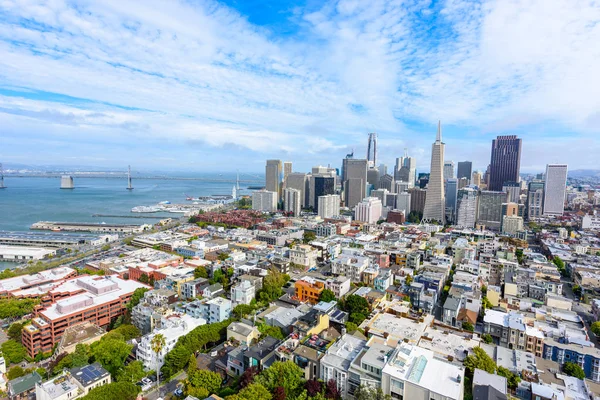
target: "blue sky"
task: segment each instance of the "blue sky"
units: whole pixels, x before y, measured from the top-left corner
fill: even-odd
[[[304,171],[317,164],[339,166],[342,157],[354,148],[356,156],[366,153],[368,131],[379,133],[379,159],[389,165],[408,148],[423,172],[429,169],[429,158],[438,118],[442,121],[447,161],[472,160],[478,169],[486,168],[492,139],[499,134],[516,134],[523,138],[522,171],[542,171],[546,163],[567,162],[571,169],[596,168],[600,145],[600,5],[599,1],[530,0],[316,1],[312,0],[142,1],[50,1],[2,0],[0,10],[0,163],[85,165],[106,167],[198,171],[232,170],[262,171],[267,158],[293,161],[295,170]]]

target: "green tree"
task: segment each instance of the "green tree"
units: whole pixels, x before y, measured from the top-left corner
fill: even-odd
[[[251,314],[254,310],[254,309],[255,308],[250,305],[242,304],[240,304],[233,308],[232,313],[236,318],[244,318]]]
[[[351,314],[356,313],[362,314],[366,318],[369,313],[369,305],[366,299],[360,296],[356,295],[351,295],[346,298],[343,306],[344,310]]]
[[[112,382],[112,383],[94,388],[87,395],[82,398],[82,400],[111,400],[115,399],[124,400],[135,400],[140,390],[138,386],[129,382]]]
[[[207,370],[197,370],[188,376],[186,383],[186,392],[188,395],[200,398],[205,398],[212,394],[216,393],[220,389],[222,382],[222,378],[220,374]]]
[[[205,267],[203,266],[198,266],[194,271],[194,275],[195,279],[200,278],[208,278],[208,273]]]
[[[319,299],[320,301],[329,302],[337,300],[333,291],[329,289],[324,289],[321,293]]]
[[[286,335],[282,332],[281,328],[275,326],[271,326],[265,323],[262,323],[257,326],[258,329],[261,334],[261,337],[270,336],[280,340],[284,339]]]
[[[482,299],[482,305],[484,309],[489,309],[493,308],[493,305],[485,295]]]
[[[309,231],[305,231],[303,235],[303,243],[307,244],[312,241],[316,239],[316,236],[315,232]]]
[[[405,279],[405,283],[410,286],[414,279],[413,278],[411,274],[407,275]]]
[[[466,321],[465,320],[462,324],[462,329],[470,332],[474,332],[474,327],[470,322]]]
[[[12,380],[22,376],[26,375],[25,371],[22,367],[17,365],[9,369],[7,373],[7,378],[8,380]]]
[[[117,374],[117,382],[125,382],[134,383],[134,384],[146,376],[147,376],[147,372],[144,369],[143,363],[137,360],[131,362],[122,368]]]
[[[120,368],[124,366],[125,361],[131,352],[133,346],[126,343],[120,340],[114,339],[109,339],[107,340],[101,340],[92,344],[92,354],[95,360],[101,363],[102,366],[115,377]]]
[[[123,324],[117,328],[107,333],[101,340],[116,339],[123,341],[127,341],[141,336],[141,333],[138,328],[133,325],[129,324]]]
[[[507,380],[507,384],[509,388],[513,389],[513,390],[517,388],[521,380],[519,376],[511,372],[511,371],[504,367],[500,366],[498,366],[498,372],[497,370],[498,375],[505,377]]]
[[[72,355],[72,368],[81,367],[87,365],[89,361],[90,353],[90,349],[89,345],[83,344],[77,344],[74,352]]]
[[[472,377],[475,369],[481,369],[493,375],[496,371],[497,367],[495,363],[491,357],[480,347],[473,348],[473,354],[466,357],[464,361],[464,365]]]
[[[241,390],[238,394],[234,399],[239,400],[272,400],[272,396],[268,389],[259,383],[254,383]]]
[[[373,386],[369,385],[361,385],[356,389],[354,396],[355,400],[391,400],[391,395],[385,395],[380,387],[377,388]]]
[[[14,322],[9,328],[7,332],[8,337],[11,339],[15,340],[20,341],[21,337],[22,327],[23,329],[24,324],[19,322]]]
[[[127,309],[130,313],[134,307],[138,305],[141,300],[146,292],[150,290],[147,288],[137,288],[133,293],[131,297],[131,299],[127,305]],[[143,274],[142,276],[146,276],[147,279],[147,275]],[[141,281],[143,283],[141,279],[140,277],[140,283]]]
[[[222,252],[218,254],[218,260],[223,261],[227,260],[229,257],[229,253],[223,252]]]
[[[562,369],[564,373],[570,376],[575,377],[579,379],[585,379],[585,373],[584,371],[578,364],[570,362],[565,362]]]
[[[578,285],[573,285],[572,292],[573,290],[573,293],[578,299],[581,298],[582,292],[582,288]]]
[[[600,336],[600,321],[595,321],[597,322],[592,323],[591,328],[592,332],[597,336]]]
[[[162,351],[166,344],[166,339],[164,335],[159,333],[160,334],[155,334],[152,338],[150,343],[152,351],[156,354],[156,358],[158,359],[160,354]],[[156,363],[156,367],[157,387],[161,386],[160,385],[160,378],[159,363]]]
[[[263,286],[257,295],[258,299],[263,302],[268,303],[277,299],[283,295],[283,287],[289,280],[289,276],[281,273],[275,268],[271,268],[269,273],[264,277],[263,282]]]
[[[348,321],[345,325],[347,332],[349,332],[350,333],[355,331],[358,330],[358,326],[355,323]]]
[[[270,391],[272,391],[277,387],[283,387],[286,393],[290,396],[296,392],[299,387],[303,384],[304,376],[304,371],[293,362],[291,361],[287,361],[283,362],[276,362],[272,364],[272,366],[264,370],[253,381],[261,384]]]
[[[493,341],[493,339],[491,335],[486,333],[482,335],[482,340],[487,344],[491,344]]]
[[[16,364],[21,362],[27,356],[27,352],[25,348],[21,343],[12,339],[5,342],[0,346],[7,365],[12,364],[10,363]]]
[[[33,312],[34,308],[40,303],[40,299],[22,299],[11,298],[0,300],[0,319],[13,318],[19,318],[24,316]]]

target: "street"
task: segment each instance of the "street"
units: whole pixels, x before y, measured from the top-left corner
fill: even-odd
[[[180,381],[186,379],[187,375],[185,371],[181,371],[180,373],[175,376],[167,383],[163,385],[162,384],[158,391],[155,387],[150,391],[144,395],[144,398],[151,400],[156,400],[160,397],[165,398],[169,393],[173,393],[177,387]]]

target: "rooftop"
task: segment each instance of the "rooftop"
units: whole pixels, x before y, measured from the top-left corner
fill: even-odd
[[[103,368],[98,362],[93,364],[71,369],[70,371],[73,378],[80,382],[82,386],[86,387],[109,376],[109,372]]]

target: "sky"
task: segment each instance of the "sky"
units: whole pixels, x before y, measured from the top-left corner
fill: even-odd
[[[314,165],[340,166],[342,157],[354,150],[355,157],[365,158],[368,132],[378,133],[378,160],[390,166],[405,150],[416,158],[419,171],[429,171],[431,145],[435,139],[437,123],[441,119],[447,161],[471,160],[479,171],[489,164],[491,140],[498,135],[515,134],[523,139],[522,172],[541,172],[547,163],[568,163],[570,169],[597,169],[600,150],[600,1],[596,0],[421,0],[322,0],[132,1],[0,0],[0,162],[31,165],[49,164],[82,165],[140,170],[211,171],[264,171],[265,159],[274,158],[293,162],[295,171],[307,171]]]

